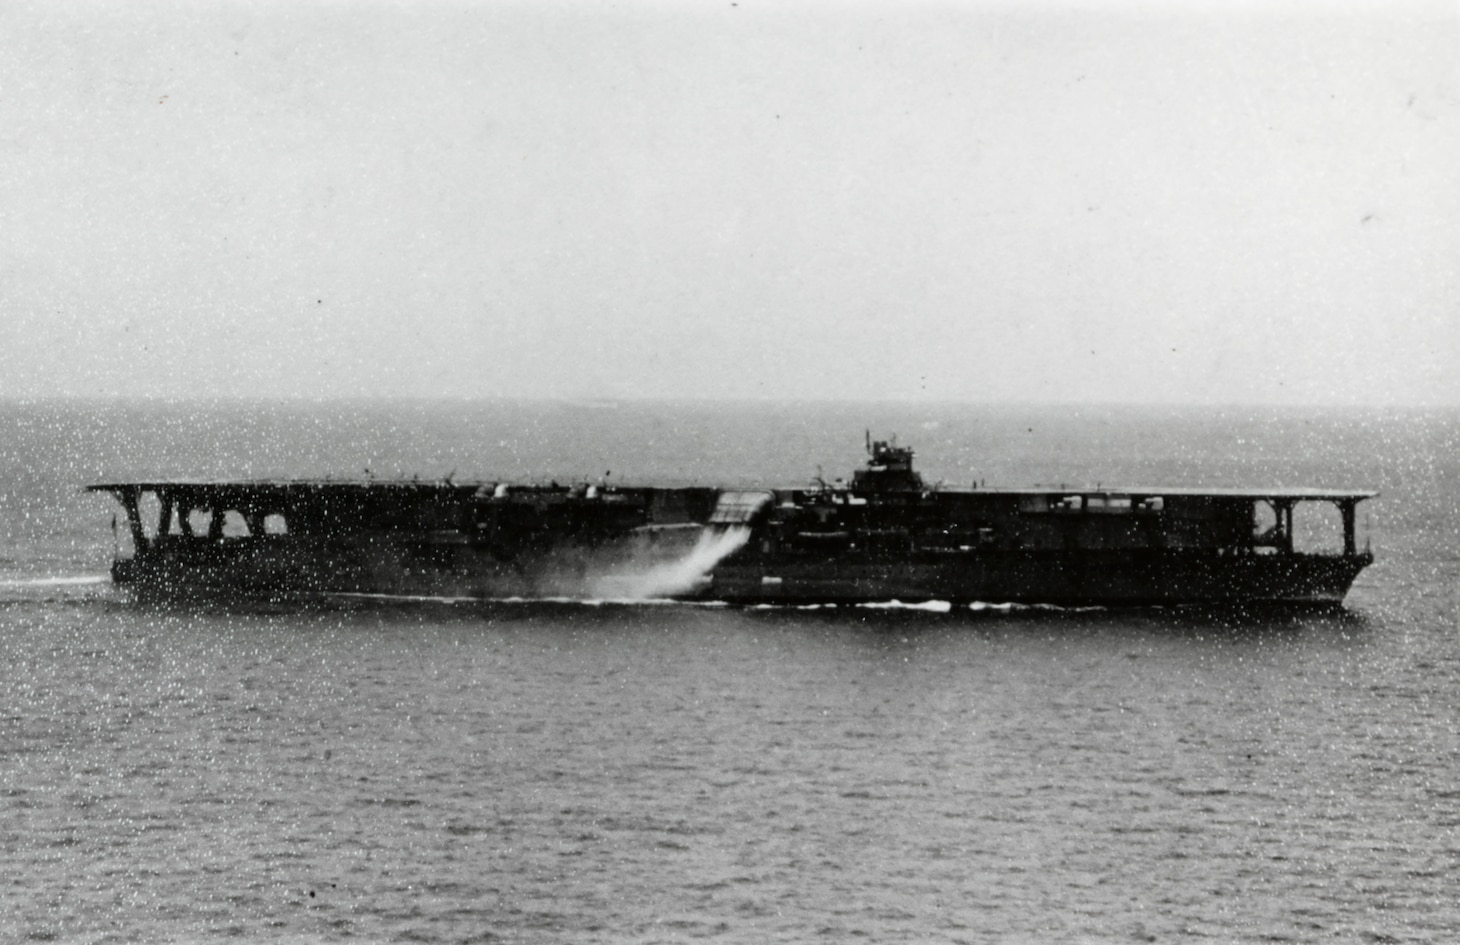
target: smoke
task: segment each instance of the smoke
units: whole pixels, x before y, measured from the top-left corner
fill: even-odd
[[[653,565],[637,573],[619,574],[601,580],[599,590],[609,596],[639,599],[661,598],[682,595],[696,590],[719,562],[745,545],[750,538],[751,528],[746,525],[711,525],[702,530],[694,546],[683,556],[675,560]]]

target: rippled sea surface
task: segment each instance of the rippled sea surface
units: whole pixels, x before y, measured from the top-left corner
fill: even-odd
[[[1457,625],[1460,415],[1438,412],[1173,411],[963,407],[443,404],[379,406],[28,404],[0,409],[0,941],[574,942],[1451,941],[1460,930],[1460,629]],[[808,610],[588,602],[471,604],[325,602],[292,608],[140,605],[106,583],[112,507],[78,490],[85,482],[141,476],[398,475],[736,483],[850,474],[867,427],[914,444],[929,481],[1368,486],[1383,491],[1359,515],[1377,558],[1338,613],[1245,615],[1163,610],[828,608]]]

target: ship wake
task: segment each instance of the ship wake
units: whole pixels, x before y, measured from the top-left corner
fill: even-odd
[[[33,578],[0,578],[0,587],[12,588],[35,587],[76,586],[105,584],[111,582],[111,576],[103,575],[55,576]]]

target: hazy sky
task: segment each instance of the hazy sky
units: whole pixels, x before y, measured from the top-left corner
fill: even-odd
[[[0,1],[0,396],[447,396],[849,398],[1069,401],[1460,404],[1460,7],[1451,2],[1304,3],[680,2],[31,3]]]

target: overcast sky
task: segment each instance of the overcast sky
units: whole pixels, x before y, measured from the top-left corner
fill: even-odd
[[[1185,403],[1460,404],[1460,17],[1447,2],[1291,3],[698,2],[8,3],[0,11],[0,396],[444,396],[798,398]]]

